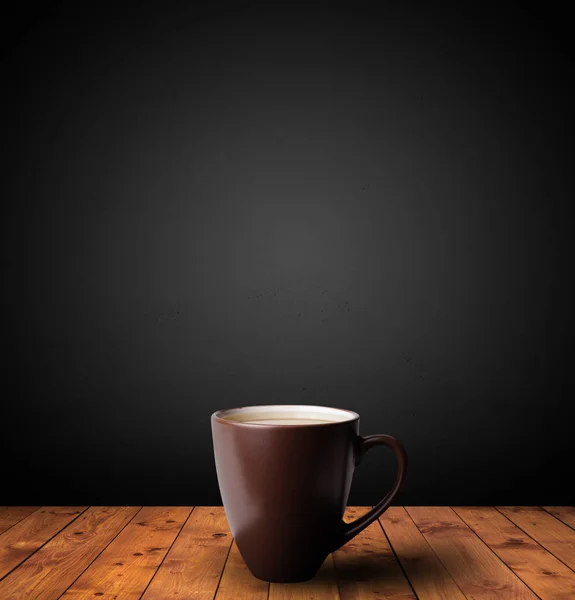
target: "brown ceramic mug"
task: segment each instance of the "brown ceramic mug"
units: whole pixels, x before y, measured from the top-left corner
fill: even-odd
[[[294,582],[312,579],[328,555],[349,541],[376,519],[388,508],[403,484],[406,476],[407,458],[404,448],[396,439],[388,435],[372,435],[365,437],[359,436],[359,414],[348,410],[309,405],[270,405],[221,410],[212,414],[211,421],[217,477],[227,519],[241,555],[254,576],[265,581],[278,582]],[[393,487],[376,506],[356,521],[346,524],[343,519],[354,470],[368,450],[377,445],[389,446],[394,452],[398,462],[398,471]]]

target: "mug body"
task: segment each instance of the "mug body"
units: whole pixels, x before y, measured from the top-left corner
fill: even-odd
[[[274,582],[291,582],[308,580],[314,576],[326,558],[338,545],[355,463],[355,450],[359,426],[359,415],[351,411],[312,406],[292,405],[247,407],[215,412],[211,420],[217,477],[227,519],[241,555],[255,578]],[[278,415],[284,415],[286,425],[277,420]],[[259,418],[250,422],[250,416]],[[268,414],[269,420],[261,419]]]

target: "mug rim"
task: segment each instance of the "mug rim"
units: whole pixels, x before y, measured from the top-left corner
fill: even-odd
[[[260,405],[250,405],[216,410],[211,416],[211,420],[236,426],[266,428],[278,428],[287,429],[285,428],[319,427],[334,426],[346,424],[359,420],[360,415],[352,410],[322,405],[304,404],[264,404]],[[222,416],[225,413],[247,409],[263,409],[269,407],[293,409],[298,407],[309,408],[318,408],[341,413],[347,413],[349,418],[338,421],[329,421],[322,423],[307,423],[283,425],[278,424],[264,423],[245,422],[228,419]]]

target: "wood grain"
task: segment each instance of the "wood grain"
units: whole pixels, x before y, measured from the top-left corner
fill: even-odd
[[[407,511],[432,548],[464,594],[474,600],[499,600],[506,598],[517,600],[538,600],[535,595],[465,524],[450,507],[406,507]]]
[[[575,531],[539,507],[496,507],[504,515],[570,568],[575,570]]]
[[[232,542],[232,538],[222,507],[196,507],[142,597],[143,600],[212,600],[216,592]]]
[[[0,525],[6,528],[0,535],[0,600],[101,600],[232,600],[243,598],[262,600],[374,600],[432,600],[575,600],[575,531],[572,527],[575,510],[571,507],[424,507],[390,508],[379,520],[328,558],[312,581],[294,584],[269,584],[252,577],[233,539],[221,507],[184,507],[55,507],[0,507]],[[348,508],[344,519],[349,522],[367,512],[367,507]]]
[[[0,534],[1,534],[20,521],[41,507],[37,506],[0,506]]]
[[[390,507],[379,520],[382,525],[396,554],[400,561],[417,595],[420,600],[466,600],[466,598],[403,507]]]
[[[143,507],[135,517],[66,592],[61,598],[73,600],[86,600],[98,597],[102,600],[114,600],[114,598],[139,599],[192,511],[192,507]]]
[[[565,506],[561,507],[557,506],[544,506],[542,508],[575,530],[575,507],[569,506]]]
[[[235,541],[232,546],[226,562],[222,577],[217,591],[216,600],[236,600],[240,598],[248,598],[251,600],[268,600],[269,584],[254,577],[249,570],[242,558]]]
[[[334,553],[335,568],[342,600],[359,600],[381,598],[392,600],[417,600],[385,536],[380,524],[376,521],[352,540]],[[354,520],[369,510],[367,507],[351,507],[346,510],[346,521]]]
[[[548,552],[493,507],[454,507],[454,510],[479,537],[543,600],[573,600],[575,596],[575,573]]]
[[[337,583],[334,570],[333,555],[329,555],[316,575],[312,580],[305,582],[285,584],[283,583],[271,583],[269,591],[269,600],[338,600],[339,598]]]
[[[29,515],[6,531],[0,539],[0,579],[21,563],[87,509],[87,507],[42,507]]]
[[[7,600],[27,599],[34,600],[56,600],[119,532],[138,511],[140,507],[91,507],[82,514],[72,523],[0,582],[0,599]]]

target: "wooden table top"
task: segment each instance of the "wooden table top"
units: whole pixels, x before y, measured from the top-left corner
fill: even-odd
[[[215,599],[284,600],[388,599],[393,600],[537,600],[575,600],[575,507],[391,507],[381,518],[344,547],[329,556],[313,581],[295,584],[271,584],[255,579],[248,571],[231,536],[222,507],[73,507],[0,507],[0,600],[21,599],[164,600]],[[355,519],[367,510],[366,506],[348,508],[345,520]]]

